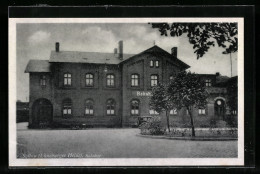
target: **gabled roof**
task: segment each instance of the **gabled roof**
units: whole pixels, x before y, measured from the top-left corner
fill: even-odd
[[[179,65],[186,69],[190,67],[190,66],[185,63],[169,53],[156,45],[140,53],[133,56],[133,57],[140,56],[144,54],[148,54],[151,57],[157,57],[157,56],[161,57],[161,56],[169,58],[175,62]],[[124,59],[121,63],[127,62],[127,61],[131,59]]]
[[[58,62],[79,63],[83,63],[104,64],[118,64],[123,63],[132,58],[132,57],[139,56],[143,54],[148,54],[152,56],[163,56],[168,57],[175,61],[176,63],[185,68],[189,68],[190,66],[180,60],[161,48],[156,45],[138,54],[123,54],[123,60],[118,59],[120,58],[115,57],[114,53],[91,52],[68,51],[61,51],[57,52],[52,50],[49,62]]]
[[[120,58],[115,57],[114,53],[110,53],[94,52],[88,52],[70,51],[63,51],[55,52],[57,51],[52,51],[51,54],[49,63],[50,62],[59,62],[78,63],[84,63],[103,64],[119,64],[122,60],[118,59]],[[133,56],[133,54],[124,54],[123,57],[123,59],[127,59]]]
[[[27,65],[25,71],[25,73],[34,72],[51,72],[50,68],[50,64],[48,60],[30,60]]]

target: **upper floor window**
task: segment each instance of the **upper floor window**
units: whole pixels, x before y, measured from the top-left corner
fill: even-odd
[[[68,116],[72,115],[72,103],[71,99],[66,99],[64,100],[63,101],[63,116]]]
[[[135,99],[131,101],[131,115],[139,115],[139,101]]]
[[[198,110],[198,114],[201,115],[205,115],[206,113],[206,112],[205,108],[199,108]]]
[[[232,115],[237,115],[237,109],[236,111],[235,109],[231,111]]]
[[[158,75],[151,75],[151,87],[159,85],[158,84]]]
[[[159,66],[159,61],[157,59],[155,62],[155,67],[158,68]]]
[[[177,115],[177,109],[175,108],[176,109],[171,109],[170,111],[170,115]]]
[[[170,75],[169,79],[170,81],[174,79],[174,76],[172,75]]]
[[[115,115],[115,103],[114,99],[108,99],[106,104],[107,110],[106,108],[107,112],[107,115]]]
[[[93,100],[89,99],[87,101],[86,99],[85,106],[85,115],[93,115],[94,113],[94,105]]]
[[[131,77],[131,86],[134,87],[138,87],[139,85],[139,75],[137,74],[132,74]]]
[[[46,76],[45,75],[41,75],[40,80],[40,85],[42,86],[46,86]]]
[[[64,86],[71,86],[72,77],[70,73],[65,73],[64,76]]]
[[[94,75],[89,73],[87,74],[86,75],[86,86],[94,86]]]
[[[149,110],[150,115],[158,115],[160,114],[156,111],[152,109]]]
[[[115,86],[115,76],[112,74],[108,74],[107,77],[107,86],[111,87]]]
[[[150,67],[154,67],[154,61],[152,60],[150,60]]]
[[[211,79],[206,79],[205,82],[205,86],[209,86],[207,87],[211,86]]]

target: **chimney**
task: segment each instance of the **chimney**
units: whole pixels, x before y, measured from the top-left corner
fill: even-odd
[[[218,72],[216,72],[216,76],[220,76],[220,73]]]
[[[177,47],[173,47],[171,50],[171,54],[177,58]]]
[[[121,41],[123,40],[119,41],[118,46],[119,44],[119,59],[123,59],[123,41]]]
[[[118,56],[117,49],[118,48],[114,48],[114,57],[117,57]]]
[[[56,47],[56,52],[59,52],[59,42],[56,42],[55,47],[56,45],[55,49]]]

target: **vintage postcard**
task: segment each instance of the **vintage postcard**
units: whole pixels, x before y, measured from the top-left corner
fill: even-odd
[[[244,18],[9,18],[9,166],[16,166],[244,166]]]

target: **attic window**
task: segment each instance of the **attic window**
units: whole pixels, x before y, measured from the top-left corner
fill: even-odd
[[[154,61],[152,59],[150,62],[150,67],[153,67],[154,65]]]
[[[211,87],[211,79],[206,79],[205,82],[205,86],[209,87],[210,85]]]
[[[46,76],[45,75],[41,75],[40,80],[40,85],[44,87],[45,85],[46,87]]]
[[[155,67],[158,68],[159,66],[159,61],[157,59],[155,62]]]

